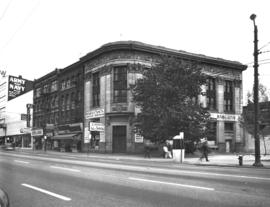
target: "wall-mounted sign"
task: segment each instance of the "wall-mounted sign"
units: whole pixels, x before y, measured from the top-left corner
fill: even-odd
[[[135,133],[135,143],[143,143],[144,139],[143,141],[143,136],[142,136],[139,134]]]
[[[231,114],[226,114],[214,113],[210,113],[210,118],[215,119],[218,121],[235,121],[235,122],[239,120],[239,115]]]
[[[8,101],[9,101],[29,91],[33,89],[33,82],[22,78],[21,77],[9,76],[8,81]]]
[[[85,117],[86,119],[90,119],[104,117],[104,109],[95,109],[97,110],[92,110],[88,112],[86,112]]]
[[[20,133],[31,133],[31,128],[21,128],[20,131]]]
[[[88,127],[85,127],[84,130],[84,143],[90,143],[91,135],[88,129]]]
[[[31,136],[43,136],[43,129],[33,129],[31,132]]]
[[[104,124],[95,122],[89,122],[89,130],[92,131],[97,131],[101,132],[105,130],[105,128]]]
[[[105,133],[104,132],[100,132],[100,142],[105,142]]]
[[[119,105],[112,106],[112,111],[114,112],[118,112],[127,111],[127,106],[126,105],[122,105],[118,104]]]

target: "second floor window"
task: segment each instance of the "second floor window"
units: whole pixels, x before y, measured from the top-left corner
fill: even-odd
[[[120,66],[114,68],[113,81],[113,102],[116,103],[120,103],[127,102],[127,70],[126,66]]]
[[[52,82],[51,87],[51,91],[53,92],[57,90],[57,81],[56,80]]]
[[[35,97],[40,97],[41,93],[41,88],[37,88],[35,92]]]
[[[100,104],[100,88],[99,73],[97,72],[98,73],[94,73],[93,76],[92,92],[92,96],[93,104],[92,102],[93,107],[98,107]]]
[[[62,90],[66,88],[66,83],[63,79],[61,82],[61,88]]]
[[[233,85],[232,81],[225,81],[224,97],[224,111],[227,112],[233,111]]]
[[[216,108],[216,88],[215,79],[213,78],[208,78],[207,81],[207,89],[206,93],[207,99],[207,108],[211,110],[215,110]]]

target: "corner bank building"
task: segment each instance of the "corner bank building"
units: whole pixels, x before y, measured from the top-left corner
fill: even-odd
[[[157,63],[160,59],[161,55],[167,55],[174,56],[180,59],[184,62],[195,62],[200,65],[203,71],[208,77],[207,85],[202,87],[204,94],[198,97],[201,104],[208,109],[211,115],[211,120],[209,124],[214,138],[208,141],[211,146],[222,152],[230,152],[241,151],[243,144],[243,134],[240,126],[239,117],[242,111],[242,71],[246,69],[246,66],[238,62],[232,61],[200,55],[132,41],[121,41],[106,44],[94,51],[89,53],[79,60],[84,66],[84,131],[82,149],[85,151],[89,149],[102,152],[124,153],[126,152],[130,153],[141,152],[143,149],[143,138],[134,132],[134,119],[140,111],[132,101],[132,97],[129,85],[134,84],[137,79],[142,77],[142,71]]]

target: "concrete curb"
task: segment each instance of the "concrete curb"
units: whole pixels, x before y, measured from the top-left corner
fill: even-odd
[[[140,155],[116,155],[95,153],[91,153],[88,155],[85,153],[63,153],[51,151],[46,152],[38,150],[39,151],[27,150],[23,150],[19,149],[21,150],[17,150],[14,152],[22,152],[22,153],[42,155],[46,154],[54,156],[62,156],[66,155],[70,157],[72,156],[76,159],[85,159],[90,158],[95,159],[121,160],[122,161],[142,161],[146,163],[152,162],[153,163],[157,164],[157,163],[170,165],[181,164],[177,162],[176,162],[172,159],[167,159],[154,157],[148,158],[144,158],[143,155],[139,156]],[[270,169],[270,160],[262,160],[262,162],[264,166],[262,167],[256,167],[252,166],[254,160],[244,160],[243,164],[241,167],[238,163],[237,156],[235,155],[213,155],[209,157],[210,161],[210,162],[198,162],[199,157],[198,159],[197,157],[187,158],[183,162],[182,164],[200,166],[226,167],[244,168],[263,169]],[[269,164],[265,165],[264,162],[269,162]],[[213,161],[211,161],[212,157]],[[218,159],[218,161],[216,160],[214,159]]]

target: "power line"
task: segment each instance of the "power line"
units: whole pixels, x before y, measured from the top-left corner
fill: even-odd
[[[6,13],[7,12],[10,5],[12,1],[13,0],[10,0],[4,10],[3,13],[0,18],[0,21],[3,19]]]
[[[269,41],[268,43],[267,43],[260,48],[259,51],[263,48],[269,45],[270,43]]]
[[[29,19],[30,17],[34,12],[37,8],[40,2],[39,0],[36,5],[32,8],[24,19],[22,23],[8,40],[4,45],[3,48],[6,48],[9,43],[13,40],[16,35],[23,27]]]
[[[269,61],[270,59],[268,58],[269,59],[264,59],[258,61],[260,62]],[[249,62],[251,63],[247,63],[246,65],[250,65],[255,63],[253,62]]]

